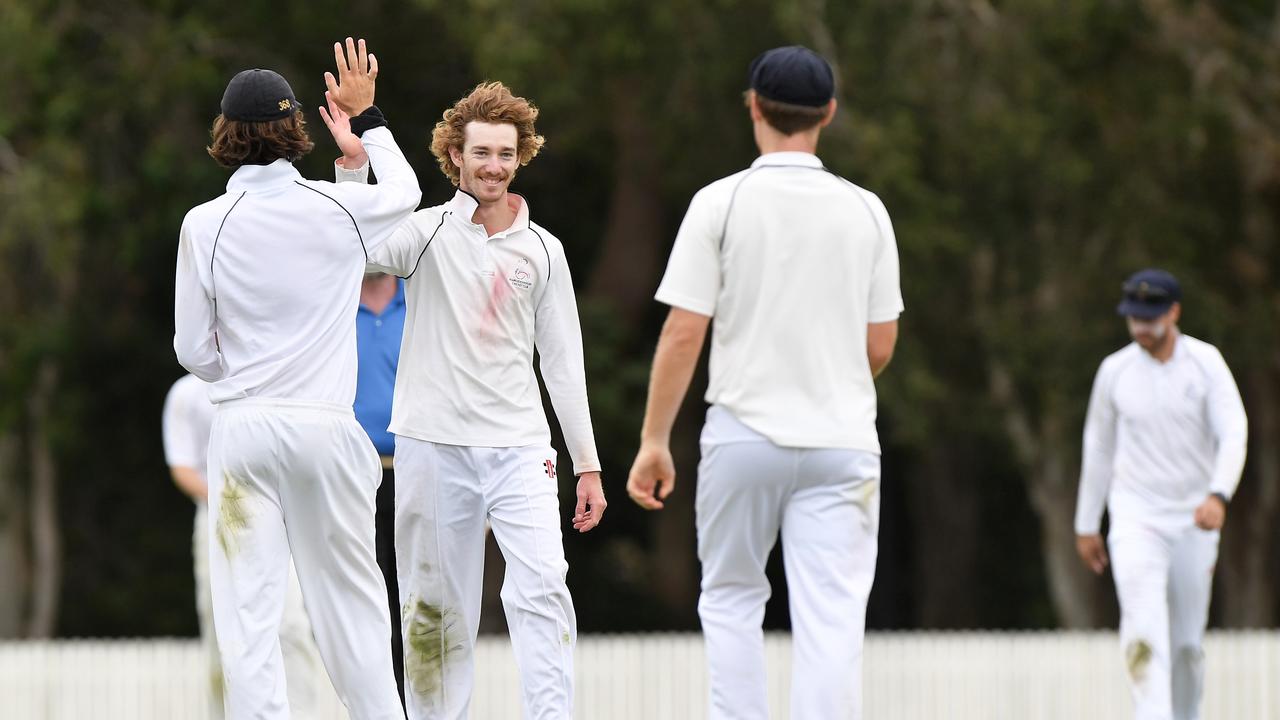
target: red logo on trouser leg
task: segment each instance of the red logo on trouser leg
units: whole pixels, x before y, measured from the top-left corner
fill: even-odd
[[[549,459],[544,461],[545,470],[549,478],[555,479],[556,475],[555,464]]]

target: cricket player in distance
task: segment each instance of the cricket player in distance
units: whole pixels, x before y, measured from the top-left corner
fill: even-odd
[[[529,202],[508,189],[519,168],[534,158],[544,141],[535,131],[537,108],[498,82],[481,84],[449,109],[434,129],[431,148],[443,172],[458,189],[449,202],[419,211],[386,243],[371,253],[370,269],[404,276],[407,312],[389,430],[395,434],[396,552],[402,611],[406,703],[410,720],[465,720],[471,696],[481,600],[486,518],[506,560],[502,599],[520,674],[525,719],[570,720],[573,716],[573,656],[577,623],[567,586],[556,478],[556,459],[534,367],[534,351],[578,478],[573,528],[583,533],[597,526],[606,507],[586,392],[582,341],[571,275],[560,240],[532,221]],[[338,175],[360,181],[365,171],[356,152],[345,149]]]
[[[762,621],[769,590],[765,562],[781,530],[794,642],[791,717],[797,720],[845,720],[861,718],[861,664],[866,608],[877,556],[880,466],[875,378],[887,365],[894,349],[902,303],[896,242],[886,209],[876,196],[828,171],[815,154],[821,130],[836,112],[833,71],[823,58],[801,46],[770,49],[751,62],[746,100],[760,156],[745,170],[714,182],[694,195],[677,235],[656,299],[671,306],[655,355],[640,448],[626,487],[631,498],[645,508],[659,510],[674,488],[675,474],[669,444],[673,422],[689,385],[709,324],[715,319],[696,498],[698,553],[703,567],[699,608],[709,667],[711,720],[767,719]]]
[[[1082,467],[1075,523],[1078,552],[1088,568],[1101,575],[1110,560],[1121,611],[1120,634],[1137,720],[1196,720],[1204,683],[1202,642],[1207,622],[1213,574],[1226,510],[1240,479],[1246,456],[1247,420],[1241,398],[1229,368],[1217,348],[1179,332],[1181,291],[1178,281],[1167,272],[1147,268],[1126,280],[1118,313],[1125,318],[1133,342],[1104,359],[1095,378],[1084,429]],[[1110,516],[1109,557],[1099,533],[1104,504]]]
[[[210,698],[209,715],[212,720],[224,718],[224,681],[212,617],[212,601],[209,580],[206,456],[215,409],[208,396],[208,384],[189,373],[176,381],[167,394],[162,413],[163,450],[174,483],[196,503],[193,549],[196,586],[196,602],[202,646],[208,663]],[[317,717],[325,699],[332,691],[315,643],[296,574],[291,565],[280,632],[282,656],[287,678],[287,693],[290,707],[296,717]]]
[[[381,181],[375,187],[304,180],[291,163],[312,148],[296,98],[284,78],[266,69],[237,73],[226,89],[208,153],[223,166],[235,168],[224,195],[191,210],[183,221],[177,259],[174,346],[181,365],[211,384],[210,399],[218,404],[209,447],[210,568],[215,622],[226,680],[228,718],[235,720],[289,718],[278,633],[291,554],[323,661],[353,720],[403,719],[392,669],[385,586],[376,564],[374,510],[381,469],[375,449],[353,415],[357,355],[355,320],[365,263],[421,200],[417,180],[373,102],[377,60],[348,37],[345,50],[335,43],[338,78],[326,73],[330,108],[319,113],[339,141],[358,132]]]

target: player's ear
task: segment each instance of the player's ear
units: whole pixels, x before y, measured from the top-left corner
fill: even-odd
[[[827,105],[826,111],[822,120],[820,123],[820,127],[827,127],[833,120],[837,110],[837,100],[832,98]]]
[[[451,160],[456,167],[461,168],[463,164],[462,159],[462,149],[456,146],[449,146],[449,153]]]

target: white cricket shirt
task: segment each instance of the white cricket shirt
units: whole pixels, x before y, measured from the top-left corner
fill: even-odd
[[[176,381],[167,394],[162,413],[162,432],[166,464],[172,467],[178,466],[195,468],[204,477],[206,473],[208,444],[216,408],[209,400],[209,385],[195,376],[188,374]]]
[[[903,309],[896,242],[887,211],[877,196],[827,171],[816,155],[781,151],[760,156],[750,168],[710,184],[694,196],[680,228],[656,299],[669,305],[714,318],[706,402],[726,408],[744,424],[780,446],[855,449],[879,453],[876,393],[867,353],[867,324],[896,320]]]
[[[550,432],[534,367],[535,346],[539,357],[539,366],[577,474],[600,470],[587,398],[581,333],[571,275],[560,240],[530,220],[528,203],[518,195],[508,194],[519,206],[513,226],[490,237],[483,225],[471,222],[478,205],[473,197],[460,189],[450,202],[416,212],[385,244],[370,253],[370,268],[404,276],[407,311],[389,429],[394,433],[425,441],[464,446],[511,447],[550,442]],[[337,170],[339,178],[359,179],[363,170]]]
[[[421,199],[416,177],[386,127],[369,130],[361,138],[381,181],[376,186],[304,180],[289,162],[280,159],[266,166],[246,165],[234,171],[225,195],[190,210],[183,222],[177,260],[174,345],[179,362],[197,376],[212,383],[211,398],[214,402],[246,397],[307,400],[353,405],[357,365],[355,320],[367,254],[378,249],[396,226],[407,219]]]
[[[1246,457],[1247,419],[1238,388],[1220,352],[1208,343],[1179,334],[1172,357],[1162,364],[1134,342],[1104,359],[1096,375],[1085,422],[1082,469],[1075,522],[1076,534],[1091,535],[1099,533],[1104,503],[1114,518],[1148,519],[1190,513],[1214,491],[1230,499],[1238,484]]]

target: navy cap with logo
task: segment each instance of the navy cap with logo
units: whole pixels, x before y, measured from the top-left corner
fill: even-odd
[[[820,55],[805,47],[796,45],[780,47],[769,50],[756,57],[749,66],[749,87],[760,95],[771,100],[788,104],[812,107],[820,107],[827,104],[834,96],[834,75],[831,67]]]
[[[301,109],[290,86],[284,78],[274,71],[256,68],[243,71],[234,76],[227,86],[221,101],[221,113],[226,119],[239,121],[258,122],[277,120],[290,116]]]
[[[1117,308],[1117,313],[1122,316],[1143,319],[1154,319],[1168,312],[1174,303],[1181,301],[1181,291],[1179,283],[1173,275],[1160,269],[1143,269],[1130,276],[1122,286],[1123,297]]]

